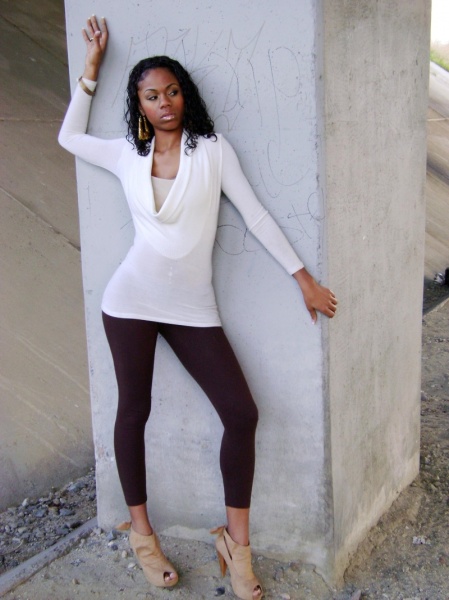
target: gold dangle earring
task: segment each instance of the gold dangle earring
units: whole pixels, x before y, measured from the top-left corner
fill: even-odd
[[[147,119],[145,115],[139,115],[138,126],[138,139],[141,141],[146,141],[148,140],[150,136],[150,132],[148,123]]]

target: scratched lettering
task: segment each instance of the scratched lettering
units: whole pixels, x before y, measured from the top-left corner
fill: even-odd
[[[315,157],[316,134],[314,111],[304,90],[304,81],[311,78],[312,58],[286,46],[270,47],[264,22],[243,35],[232,30],[202,35],[201,28],[170,30],[164,27],[131,38],[122,59],[121,76],[113,93],[113,103],[123,102],[123,92],[130,68],[143,57],[158,54],[166,54],[180,61],[189,70],[207,104],[217,130],[225,134],[237,150],[244,170],[258,198],[266,205],[293,244],[314,238],[324,216],[322,197],[317,190]],[[232,223],[221,223],[217,236],[217,246],[227,253],[233,254],[254,251],[254,247],[247,245],[247,231],[243,225],[238,231]],[[254,129],[263,134],[256,137],[258,144],[255,148]]]

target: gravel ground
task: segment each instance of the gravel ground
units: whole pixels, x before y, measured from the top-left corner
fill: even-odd
[[[431,280],[426,279],[424,283],[423,310],[424,314],[425,314],[437,306],[443,301],[449,297],[449,285],[440,285]]]
[[[449,600],[449,592],[449,436],[449,300],[423,317],[422,417],[421,473],[409,488],[405,490],[360,546],[345,575],[345,584],[342,590],[331,590],[310,565],[275,561],[256,555],[254,559],[255,569],[263,582],[267,599],[292,600],[356,600],[371,599],[394,600]],[[126,600],[146,598],[195,599],[218,597],[233,598],[228,578],[220,578],[213,545],[171,538],[162,538],[162,544],[180,572],[181,584],[171,591],[149,588],[130,551],[126,534],[118,531],[106,532],[96,529],[65,556],[54,561],[22,585],[3,597],[10,600],[71,600],[77,599]],[[94,477],[94,472],[38,500],[25,499],[21,506],[9,509],[0,515],[0,537],[1,569],[6,570],[53,543],[58,538],[93,516],[95,509]]]
[[[59,490],[52,489],[46,496],[35,499],[25,498],[19,507],[11,507],[0,515],[0,575],[50,546],[96,515],[95,473],[93,469],[85,476],[68,484]]]

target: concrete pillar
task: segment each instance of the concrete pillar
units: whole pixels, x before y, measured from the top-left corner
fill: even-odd
[[[52,486],[61,487],[73,478],[84,475],[93,464],[93,450],[78,231],[78,225],[73,160],[57,143],[57,135],[69,95],[65,53],[64,8],[61,2],[30,3],[20,2],[2,2],[0,24],[0,54],[3,67],[0,95],[0,237],[1,241],[0,274],[1,297],[0,302],[0,512],[20,503],[27,497],[34,498],[47,494]]]
[[[295,283],[246,232],[242,219],[224,198],[214,257],[217,295],[225,328],[239,357],[260,410],[253,509],[252,545],[268,555],[314,563],[328,581],[337,582],[359,540],[418,471],[420,319],[424,237],[425,117],[428,62],[429,5],[418,0],[405,3],[347,1],[343,2],[296,0],[213,3],[197,0],[193,3],[172,2],[168,14],[165,4],[115,1],[96,1],[95,12],[108,17],[111,38],[93,109],[89,132],[108,137],[123,135],[123,97],[128,71],[143,56],[165,53],[178,59],[193,73],[217,126],[235,146],[245,171],[260,200],[270,210],[312,273],[329,284],[341,300],[339,316],[332,324],[322,318],[313,327]],[[194,538],[208,538],[208,528],[224,521],[223,495],[218,463],[221,424],[201,392],[162,341],[158,347],[152,417],[147,428],[148,486],[152,519],[160,532]],[[117,477],[112,440],[116,393],[112,366],[101,323],[99,307],[104,286],[126,252],[134,234],[120,185],[107,173],[77,161],[78,181],[100,523],[107,528],[127,516]],[[82,72],[84,52],[79,31],[92,7],[88,0],[66,0],[71,81]]]
[[[323,71],[325,162],[323,174],[326,202],[326,266],[332,286],[338,290],[341,306],[338,322],[328,329],[326,342],[329,444],[334,556],[330,558],[336,573],[341,572],[358,543],[405,486],[413,480],[419,470],[422,289],[424,263],[426,124],[430,2],[329,2],[324,2],[324,67]]]

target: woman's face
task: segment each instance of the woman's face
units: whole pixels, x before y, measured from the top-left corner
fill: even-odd
[[[169,70],[165,68],[156,68],[147,71],[143,79],[139,82],[138,87],[139,109],[142,115],[144,114],[155,130],[155,134],[159,131],[175,131],[183,129],[184,106],[184,99],[180,85],[174,74]]]

